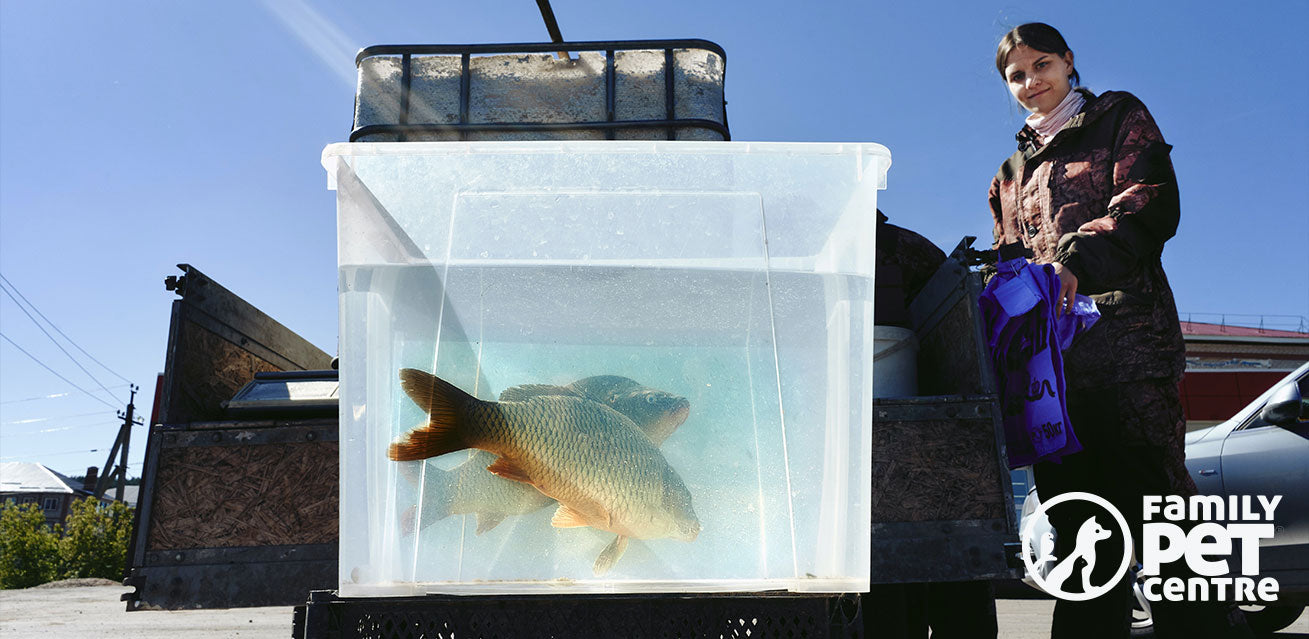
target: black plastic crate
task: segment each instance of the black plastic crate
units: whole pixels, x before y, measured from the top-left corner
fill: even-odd
[[[334,591],[314,591],[307,604],[296,608],[293,635],[296,639],[542,639],[588,638],[673,639],[703,638],[708,639],[857,639],[864,636],[858,596],[852,595],[812,595],[785,593],[648,595],[490,596],[467,597],[443,596],[350,599],[337,597]]]

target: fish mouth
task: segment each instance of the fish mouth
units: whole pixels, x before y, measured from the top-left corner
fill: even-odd
[[[690,403],[687,399],[680,399],[675,406],[671,413],[670,418],[676,425],[680,425],[682,423],[689,417]]]
[[[688,542],[694,541],[699,535],[701,531],[701,524],[697,521],[692,521],[689,526],[683,528],[681,532],[682,532],[681,540]]]

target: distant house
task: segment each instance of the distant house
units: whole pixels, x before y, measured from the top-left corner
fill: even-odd
[[[70,512],[72,501],[92,496],[96,477],[94,472],[88,473],[86,483],[71,479],[41,464],[24,462],[2,462],[0,466],[0,501],[10,501],[17,504],[32,503],[40,505],[48,525],[61,524]],[[131,506],[135,496],[135,490],[130,501],[125,490],[124,500]],[[114,500],[102,498],[102,502],[108,504]]]

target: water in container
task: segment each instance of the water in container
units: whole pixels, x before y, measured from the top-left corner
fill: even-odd
[[[663,142],[333,144],[323,161],[338,192],[340,238],[342,471],[340,589],[342,596],[498,592],[866,591],[868,568],[875,196],[890,160],[881,146]]]

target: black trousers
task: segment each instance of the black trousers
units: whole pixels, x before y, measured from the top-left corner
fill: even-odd
[[[1125,518],[1137,549],[1142,548],[1142,496],[1174,494],[1176,482],[1170,480],[1168,469],[1176,466],[1180,443],[1175,447],[1159,446],[1159,438],[1142,436],[1143,425],[1123,415],[1122,407],[1133,403],[1131,384],[1087,391],[1070,391],[1067,395],[1070,420],[1084,451],[1065,457],[1060,463],[1039,463],[1034,466],[1036,488],[1043,504],[1058,495],[1072,491],[1089,492],[1108,500]],[[1051,639],[1129,639],[1133,586],[1126,577],[1110,591],[1094,599],[1081,602],[1058,600],[1055,607]],[[1250,635],[1239,612],[1221,602],[1151,602],[1157,639],[1185,638],[1189,639],[1243,637]],[[1092,512],[1078,507],[1058,507],[1050,519],[1057,532],[1055,557],[1066,557],[1075,549],[1077,531]],[[1107,583],[1121,563],[1121,555],[1097,561],[1090,580],[1095,584]],[[1105,522],[1105,528],[1117,528],[1116,524]],[[1158,424],[1158,428],[1172,428],[1170,424]],[[1175,571],[1164,575],[1186,576]]]

